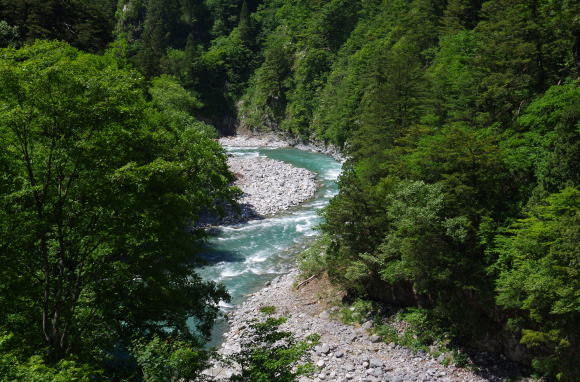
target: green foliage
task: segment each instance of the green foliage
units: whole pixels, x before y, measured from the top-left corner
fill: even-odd
[[[239,109],[239,114],[244,127],[254,130],[266,128],[284,131],[292,135],[307,138],[311,135],[310,126],[315,111],[319,106],[319,94],[325,82],[336,53],[356,24],[358,11],[360,5],[358,1],[331,0],[323,2],[306,1],[293,5],[283,2],[275,2],[257,12],[256,19],[261,20],[263,27],[274,29],[266,35],[263,50],[264,60],[251,79],[242,104]]]
[[[192,349],[189,343],[177,340],[167,340],[156,337],[146,343],[139,343],[133,346],[132,350],[134,355],[144,382],[175,382],[184,380],[191,381],[196,381],[200,380],[201,372],[209,366],[208,360],[210,355],[204,351]]]
[[[427,293],[431,290],[436,290],[435,285],[430,285],[431,282],[450,280],[449,265],[454,261],[446,258],[450,252],[444,240],[438,240],[446,232],[448,226],[455,230],[448,234],[460,240],[464,239],[465,221],[450,222],[441,215],[444,200],[441,185],[427,185],[420,181],[411,183],[402,183],[392,196],[387,213],[392,221],[392,228],[379,248],[380,253],[379,257],[369,257],[369,260],[379,264],[381,278],[391,283],[395,283],[400,280],[412,280],[418,293]]]
[[[434,315],[432,311],[423,309],[413,308],[409,308],[409,309],[399,314],[399,319],[407,323],[408,327],[405,331],[402,342],[405,346],[409,346],[413,348],[429,351],[429,346],[438,343],[445,342],[446,338],[446,334],[441,324]]]
[[[385,324],[380,324],[373,326],[373,332],[380,337],[384,342],[397,344],[401,342],[400,338],[397,331],[393,326],[388,323],[383,323]],[[409,344],[404,345],[409,347]]]
[[[326,250],[330,242],[329,236],[324,235],[310,245],[308,248],[298,255],[297,265],[300,270],[300,276],[305,279],[309,277],[321,274],[326,270],[325,257]]]
[[[175,77],[183,87],[196,96],[203,103],[198,114],[206,120],[210,119],[223,130],[228,128],[235,113],[235,103],[241,96],[252,71],[262,56],[256,54],[255,27],[251,12],[256,9],[256,1],[239,1],[207,0],[203,1],[183,0],[162,1],[158,0],[121,0],[118,6],[115,33],[117,40],[126,44],[125,57],[149,78],[165,74]]]
[[[80,363],[72,360],[62,360],[54,365],[47,365],[41,357],[36,355],[26,359],[22,359],[22,354],[18,350],[14,350],[17,344],[11,343],[15,341],[14,335],[10,334],[0,335],[0,375],[5,382],[67,382],[72,381],[79,382],[100,381],[102,377],[102,372],[93,368],[89,365]]]
[[[166,129],[176,134],[175,138],[179,139],[179,135],[180,131],[187,129],[194,133],[211,138],[217,138],[218,134],[214,127],[200,121],[194,117],[195,111],[202,107],[202,105],[195,95],[180,86],[177,80],[167,75],[153,78],[149,90],[152,105],[158,111],[156,123],[165,125]]]
[[[263,306],[259,308],[260,312],[265,314],[268,315],[272,315],[276,312],[276,308],[273,306]]]
[[[472,30],[463,30],[456,33],[442,36],[437,54],[427,71],[427,78],[431,85],[430,105],[432,116],[438,124],[463,121],[476,123],[475,113],[476,107],[475,103],[477,83],[472,68],[479,45],[478,35]]]
[[[38,38],[45,39],[63,40],[78,48],[94,52],[104,50],[107,44],[113,40],[114,11],[117,4],[116,0],[95,1],[89,0],[73,0],[65,2],[54,0],[37,0],[23,1],[1,0],[0,5],[0,20],[4,20],[9,24],[18,28],[18,35],[14,35],[15,29],[12,33],[12,38],[22,41],[31,42]],[[0,38],[0,47],[5,46]]]
[[[320,7],[309,1],[293,8],[275,3],[277,30],[284,33],[293,63],[285,78],[283,109],[267,126],[297,135],[316,138],[340,145],[349,156],[340,179],[340,192],[326,208],[322,228],[328,241],[321,265],[335,281],[357,296],[369,297],[393,304],[417,306],[429,310],[451,334],[468,341],[500,330],[511,316],[516,327],[525,314],[494,302],[498,274],[487,271],[497,260],[498,253],[493,250],[494,237],[522,214],[525,207],[567,187],[578,187],[578,82],[577,39],[569,34],[577,28],[578,2],[495,1],[376,1],[358,2],[358,14],[350,16],[349,33],[323,55],[318,50],[321,37],[316,39],[306,31],[336,2],[329,1]],[[543,370],[551,376],[573,373],[571,365],[563,361]],[[255,104],[262,104],[253,91],[266,82],[256,74],[246,96]],[[549,359],[564,351],[549,346],[542,348]],[[532,333],[519,331],[525,343],[531,343]],[[555,321],[554,328],[568,333],[564,323]],[[248,125],[264,125],[264,120],[254,119]],[[252,116],[242,105],[240,117]],[[572,273],[566,274],[567,283],[574,286]],[[306,28],[300,32],[295,26],[299,20]],[[307,256],[307,269],[317,264]],[[520,295],[514,284],[505,288]],[[253,107],[261,117],[266,108]],[[317,61],[302,67],[313,55]],[[331,24],[343,25],[338,17]],[[569,266],[577,272],[578,264]]]
[[[521,331],[521,342],[533,350],[535,357],[534,366],[541,372],[550,375],[557,375],[560,380],[576,380],[580,375],[577,364],[580,335],[577,325],[580,314],[579,248],[580,238],[580,191],[576,188],[566,188],[560,192],[551,195],[540,204],[530,206],[525,218],[519,220],[511,226],[507,233],[497,237],[498,260],[493,269],[498,273],[497,284],[497,303],[504,307],[521,311],[523,320],[514,321],[511,329]]]
[[[269,317],[265,321],[253,323],[251,327],[251,333],[247,336],[251,339],[249,343],[244,345],[241,352],[233,356],[231,360],[240,366],[241,371],[230,378],[231,381],[258,381],[262,382],[273,381],[282,381],[289,382],[298,380],[300,376],[310,374],[315,370],[313,365],[309,361],[308,351],[318,343],[319,335],[311,335],[302,341],[297,341],[291,333],[279,330],[279,326],[285,322],[285,317],[277,318]]]
[[[0,52],[0,230],[0,330],[14,334],[8,362],[47,369],[45,375],[58,375],[57,364],[72,373],[109,358],[113,347],[129,348],[136,336],[155,365],[162,365],[162,348],[173,353],[175,341],[186,339],[192,347],[209,328],[224,289],[201,281],[194,273],[199,234],[184,230],[203,212],[217,210],[238,193],[227,185],[232,180],[213,128],[200,120],[213,122],[222,132],[236,128],[283,132],[298,138],[321,140],[341,147],[349,157],[340,180],[340,192],[324,212],[324,238],[303,255],[301,266],[309,275],[324,272],[355,295],[425,309],[408,314],[409,326],[429,333],[428,320],[467,341],[508,328],[532,351],[539,372],[563,380],[579,379],[572,360],[577,356],[577,277],[575,201],[579,181],[580,141],[578,36],[580,5],[578,1],[499,0],[268,0],[130,0],[112,1],[0,0],[0,46],[20,46],[40,38],[64,40],[81,49],[100,53],[114,40],[103,57],[91,56],[59,43],[42,43]],[[271,378],[275,366],[266,363],[257,347],[253,365],[246,368],[245,378]],[[403,341],[419,346],[432,340],[418,333]],[[197,316],[198,330],[188,330],[185,317]],[[42,351],[49,353],[48,363],[30,358]],[[145,83],[130,66],[134,65],[151,82]],[[298,359],[284,354],[285,366]]]
[[[200,65],[210,78],[210,83],[201,85],[200,88],[204,90],[205,96],[215,109],[210,109],[215,113],[223,113],[223,102],[231,103],[238,99],[242,94],[254,65],[255,58],[248,40],[247,31],[245,33],[241,28],[236,28],[227,36],[219,37],[214,40],[211,47],[200,57]],[[209,88],[212,84],[215,88],[213,89]]]
[[[356,299],[352,304],[343,306],[337,311],[338,318],[343,322],[347,324],[359,324],[363,322],[370,317],[374,310],[373,304],[369,301],[361,299]]]
[[[4,20],[0,20],[0,48],[3,48],[15,43],[18,39],[19,35],[18,28],[19,27],[11,26]]]
[[[159,78],[153,85],[151,103],[145,101],[142,80],[137,72],[118,68],[110,56],[96,56],[80,52],[64,43],[39,42],[19,50],[5,49],[0,52],[0,137],[2,143],[0,187],[0,259],[4,265],[0,271],[0,328],[15,334],[22,348],[33,354],[43,349],[51,366],[72,356],[90,364],[103,362],[116,346],[128,346],[133,338],[146,338],[155,334],[162,338],[171,334],[198,344],[207,335],[218,310],[217,302],[228,297],[223,287],[201,280],[194,268],[198,261],[195,254],[202,233],[188,231],[185,227],[195,223],[200,213],[233,198],[237,193],[227,185],[231,180],[222,148],[194,124],[191,116],[183,111],[193,101],[169,78]],[[196,318],[195,325],[187,324],[191,316]]]
[[[205,3],[212,17],[212,25],[210,31],[211,35],[215,37],[224,36],[230,33],[235,26],[245,22],[245,12],[250,10],[250,4],[254,10],[255,8],[256,1],[248,0],[238,0],[234,1],[228,0],[206,0]],[[243,10],[245,3],[246,11]]]
[[[292,64],[291,47],[287,36],[281,31],[276,31],[269,36],[266,45],[264,56],[264,62],[251,79],[247,96],[241,100],[240,110],[242,126],[257,129],[265,127],[274,128],[281,122],[285,115],[287,91],[289,85],[288,80]]]
[[[532,102],[518,120],[523,130],[514,134],[505,143],[509,149],[510,161],[510,167],[530,176],[534,176],[542,190],[549,192],[556,192],[567,186],[572,186],[580,184],[580,173],[577,169],[577,164],[580,159],[580,114],[577,106],[580,101],[580,88],[576,80],[565,84],[552,86],[546,93]]]

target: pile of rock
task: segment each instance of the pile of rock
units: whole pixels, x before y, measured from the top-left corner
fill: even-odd
[[[224,147],[252,147],[275,148],[279,148],[288,147],[291,145],[289,143],[273,135],[250,136],[238,135],[236,136],[223,137],[219,139],[219,143]]]
[[[360,327],[348,326],[332,319],[328,310],[317,314],[311,301],[307,301],[294,292],[293,284],[298,273],[294,272],[274,279],[270,285],[256,293],[229,315],[228,319],[230,327],[220,351],[223,355],[239,351],[249,320],[265,318],[259,310],[261,306],[275,306],[277,314],[286,316],[289,320],[280,328],[295,334],[297,338],[304,338],[310,334],[317,333],[321,335],[320,343],[312,352],[312,359],[318,370],[314,375],[302,378],[302,381],[389,381],[394,382],[413,381],[483,381],[498,380],[488,376],[484,378],[469,370],[450,366],[444,366],[426,353],[415,353],[398,345],[383,343],[378,336],[370,335],[367,331],[371,326],[370,322]],[[221,370],[223,376],[229,375],[228,370]]]
[[[230,157],[227,162],[231,172],[235,174],[238,179],[233,183],[244,192],[239,202],[242,207],[242,220],[254,217],[260,217],[269,216],[297,205],[311,198],[315,193],[317,188],[316,175],[306,169],[295,167],[287,163],[267,158],[258,157],[252,158]]]

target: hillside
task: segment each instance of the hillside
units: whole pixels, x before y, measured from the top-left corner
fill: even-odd
[[[0,0],[0,67],[0,140],[5,150],[0,153],[0,262],[5,265],[0,274],[0,354],[0,372],[18,367],[56,367],[115,380],[143,380],[143,372],[119,373],[111,354],[126,353],[135,359],[189,345],[196,374],[209,357],[196,351],[207,338],[220,301],[228,300],[221,285],[199,281],[195,272],[205,232],[186,236],[184,230],[209,211],[219,215],[224,202],[239,198],[223,151],[215,141],[219,134],[274,134],[289,140],[338,147],[346,160],[339,182],[340,192],[324,210],[316,254],[307,254],[302,265],[304,275],[324,274],[353,301],[368,303],[380,319],[388,320],[381,307],[389,306],[420,320],[456,346],[496,352],[522,364],[535,376],[564,381],[580,381],[580,187],[580,0],[557,0]],[[188,317],[197,317],[195,332],[188,327]],[[430,347],[435,338],[423,338],[421,346]],[[23,372],[6,380],[26,380]],[[157,306],[157,301],[171,301],[168,307]]]

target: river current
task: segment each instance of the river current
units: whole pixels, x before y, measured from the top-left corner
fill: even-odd
[[[265,148],[226,148],[231,155],[242,157],[267,157],[307,169],[317,174],[319,188],[314,197],[301,205],[271,217],[234,225],[219,227],[207,242],[202,255],[208,262],[208,266],[198,269],[203,278],[225,284],[231,296],[231,303],[222,305],[222,309],[226,312],[242,302],[247,295],[254,292],[278,275],[286,272],[292,267],[294,256],[311,240],[318,234],[316,229],[321,219],[319,212],[338,191],[336,182],[341,170],[341,164],[329,156],[290,148],[269,149]],[[211,345],[218,345],[226,328],[222,319],[215,326]]]

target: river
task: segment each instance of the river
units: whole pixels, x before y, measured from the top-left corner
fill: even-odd
[[[226,312],[242,302],[248,294],[254,292],[278,275],[287,272],[293,263],[294,255],[318,234],[316,228],[321,219],[319,212],[338,191],[336,182],[341,170],[341,164],[329,156],[290,148],[226,148],[231,155],[242,157],[265,157],[286,162],[295,166],[304,168],[316,173],[320,187],[313,198],[299,206],[271,217],[240,224],[220,227],[207,242],[202,255],[210,264],[198,270],[200,274],[205,279],[222,283],[227,287],[232,299],[230,304],[223,304],[222,309]],[[218,345],[226,328],[225,320],[217,320],[210,345]]]

